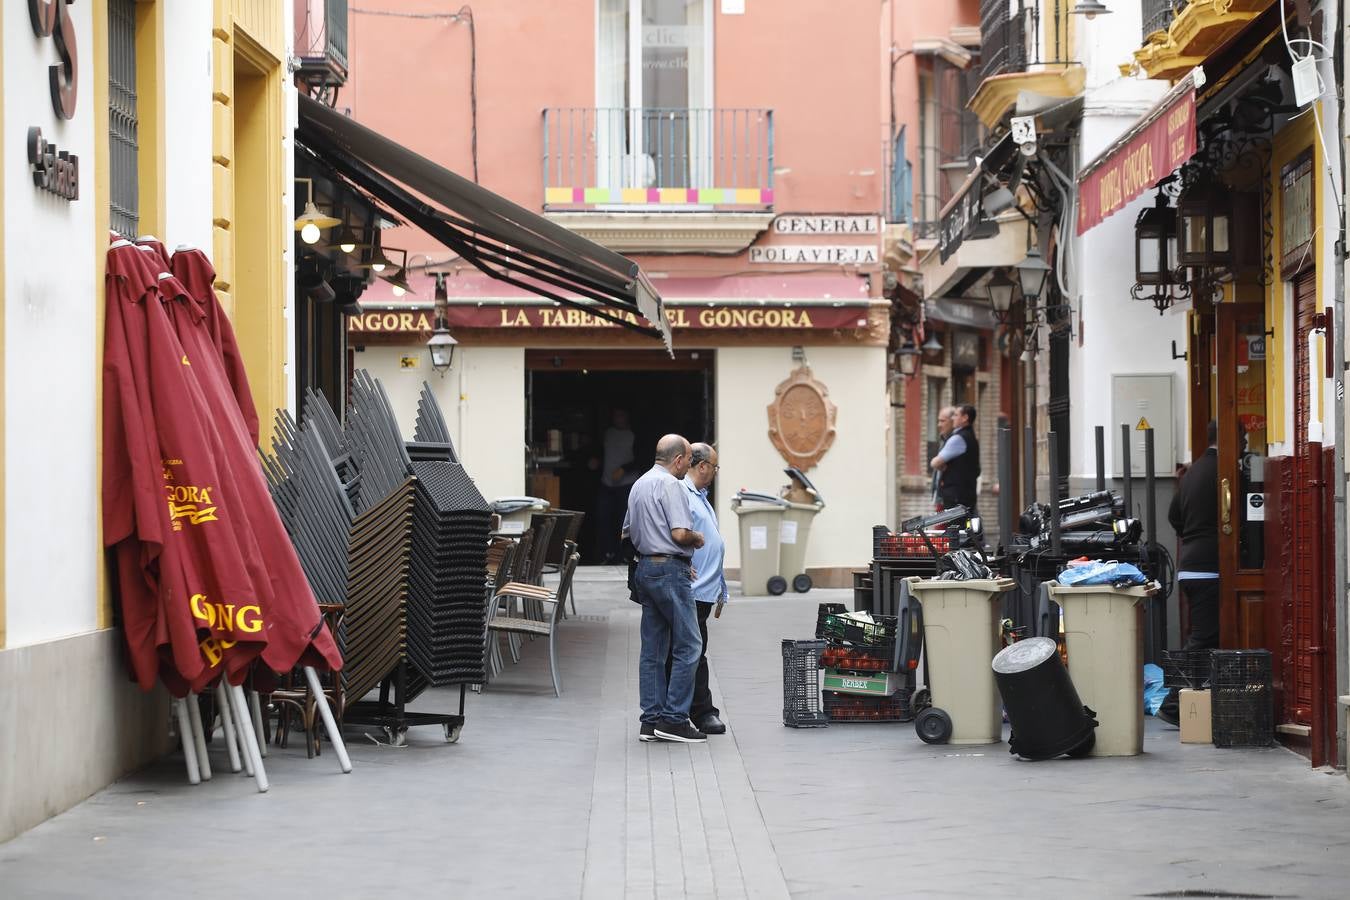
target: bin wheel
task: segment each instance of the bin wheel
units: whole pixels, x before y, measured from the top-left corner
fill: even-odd
[[[916,713],[932,706],[931,695],[927,688],[919,688],[913,694],[911,700],[911,709]]]
[[[805,593],[810,591],[813,586],[813,581],[807,574],[799,574],[793,577],[792,584],[793,590],[798,593]]]
[[[446,722],[443,726],[443,731],[446,742],[453,744],[459,741],[463,727],[462,723],[458,725],[451,725]]]
[[[775,596],[783,595],[787,588],[787,581],[782,577],[777,575],[770,578],[767,583],[767,590],[770,595]]]
[[[921,712],[915,720],[915,730],[921,740],[929,744],[946,744],[951,736],[953,728],[951,718],[944,710],[934,707],[929,707]]]
[[[1066,754],[1070,758],[1080,758],[1088,756],[1095,747],[1095,731],[1092,731],[1082,743]]]

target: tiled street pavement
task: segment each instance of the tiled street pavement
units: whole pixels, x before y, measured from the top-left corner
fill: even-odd
[[[1350,885],[1350,785],[1342,774],[1315,771],[1286,750],[1232,751],[1178,744],[1176,731],[1150,720],[1143,757],[1031,763],[1015,761],[1003,746],[929,747],[906,725],[856,725],[797,731],[781,726],[780,637],[810,637],[817,602],[845,599],[843,591],[777,598],[736,599],[710,628],[715,684],[731,732],[698,747],[636,741],[637,619],[616,570],[585,570],[577,589],[580,615],[563,626],[563,698],[552,697],[544,644],[526,645],[521,663],[470,702],[464,735],[456,746],[441,742],[439,728],[413,729],[406,749],[378,745],[354,727],[347,734],[356,772],[342,777],[330,754],[308,761],[298,743],[267,758],[272,791],[258,796],[247,779],[229,774],[220,748],[213,782],[189,789],[172,758],[110,788],[0,848],[0,897],[235,897],[242,891],[301,896],[724,897],[1154,897],[1209,896],[1345,897]],[[451,708],[453,694],[437,690],[419,700],[424,709]]]

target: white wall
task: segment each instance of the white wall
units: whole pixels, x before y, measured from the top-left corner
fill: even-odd
[[[889,495],[893,492],[886,479],[889,403],[886,387],[885,352],[881,347],[807,347],[807,362],[816,378],[824,384],[838,409],[835,442],[819,465],[806,473],[823,495],[828,506],[815,518],[809,539],[807,567],[864,566],[871,557],[871,526],[887,523]],[[789,347],[727,348],[716,350],[716,435],[721,467],[717,489],[718,514],[727,543],[726,566],[740,566],[739,532],[729,501],[739,488],[774,493],[788,480],[781,470],[787,465],[769,440],[767,410],[778,384],[788,378],[795,366]]]
[[[5,582],[8,646],[15,647],[95,629],[98,564],[95,398],[97,348],[95,324],[94,115],[107,113],[94,107],[92,56],[89,49],[93,3],[70,5],[80,53],[76,118],[65,122],[54,113],[46,84],[48,67],[58,59],[52,38],[35,38],[22,4],[6,4],[3,56],[5,84],[3,176],[5,180],[5,393]],[[81,157],[80,200],[70,202],[34,188],[23,146],[27,127],[38,125],[48,141]]]
[[[1173,446],[1178,462],[1188,459],[1186,418],[1185,361],[1172,359],[1172,340],[1181,352],[1186,348],[1185,310],[1174,308],[1160,316],[1149,302],[1133,300],[1129,292],[1134,283],[1134,222],[1141,208],[1154,203],[1151,191],[1074,240],[1070,296],[1082,313],[1082,327],[1075,316],[1075,339],[1071,347],[1069,373],[1071,412],[1071,477],[1095,477],[1095,425],[1106,426],[1106,458],[1111,472],[1120,426],[1111,420],[1112,376],[1119,374],[1173,374]],[[1166,90],[1164,83],[1134,79],[1121,79],[1090,93],[1082,122],[1079,164],[1091,160],[1149,109]]]
[[[179,244],[188,244],[210,254],[212,250],[213,187],[212,182],[212,61],[211,52],[212,4],[186,3],[168,3],[164,5],[165,34],[171,36],[164,48],[166,79],[164,89],[169,126],[166,131],[166,233],[159,236],[171,251]]]
[[[442,409],[456,447],[467,470],[487,499],[525,494],[525,388],[524,349],[517,347],[458,347],[454,368],[442,377],[432,369],[426,347],[409,345],[397,347],[369,346],[356,356],[356,368],[365,368],[383,383],[407,440],[413,437],[418,399],[424,381],[431,386]],[[420,366],[404,370],[400,364],[403,356],[418,357]]]

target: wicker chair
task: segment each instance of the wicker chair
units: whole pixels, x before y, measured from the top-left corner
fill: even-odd
[[[562,610],[579,558],[579,554],[573,553],[564,565],[558,590],[554,592],[543,592],[548,596],[541,596],[533,591],[528,595],[520,592],[522,588],[531,587],[517,583],[508,584],[494,596],[488,611],[487,627],[492,632],[514,635],[547,636],[549,644],[549,654],[551,674],[556,698],[561,696],[561,679],[557,661],[556,635],[558,627],[562,620]],[[513,598],[529,599],[541,604],[552,604],[549,614],[542,620],[530,617],[501,614],[504,601],[508,602]]]

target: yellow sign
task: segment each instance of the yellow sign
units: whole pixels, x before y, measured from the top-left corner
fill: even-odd
[[[420,357],[414,356],[402,356],[400,359],[400,367],[403,369],[417,369],[420,365]]]
[[[1145,417],[1141,417],[1136,427],[1136,430],[1144,431],[1147,430],[1152,430],[1152,427]]]

